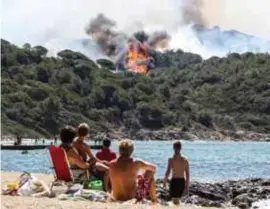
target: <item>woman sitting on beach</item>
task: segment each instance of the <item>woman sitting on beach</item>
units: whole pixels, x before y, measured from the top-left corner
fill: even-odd
[[[66,152],[69,163],[72,169],[73,168],[80,168],[84,169],[89,167],[89,164],[85,163],[80,157],[77,152],[72,146],[72,143],[76,135],[76,130],[74,127],[70,126],[66,126],[61,130],[60,135],[61,143],[60,147],[62,147]]]
[[[62,129],[60,134],[61,142],[62,142],[60,146],[66,151],[67,157],[70,164],[71,168],[80,168],[84,169],[89,168],[89,170],[92,170],[92,165],[89,163],[84,161],[78,153],[76,149],[72,147],[72,143],[76,135],[76,130],[74,127],[70,126],[67,126]],[[107,188],[105,183],[104,188],[105,191]],[[103,179],[104,182],[107,179]]]

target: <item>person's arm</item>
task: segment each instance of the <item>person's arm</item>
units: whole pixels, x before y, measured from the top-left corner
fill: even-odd
[[[69,155],[71,156],[68,156],[68,159],[71,163],[76,165],[80,168],[85,169],[89,167],[89,164],[83,161],[79,158],[73,155]]]
[[[112,153],[112,160],[116,159],[117,157],[116,153]]]
[[[30,195],[33,197],[43,197],[45,196],[50,197],[55,197],[55,193],[52,192],[49,188],[47,184],[43,181],[38,181],[41,183],[43,190],[37,193]]]
[[[189,163],[187,159],[186,160],[185,174],[186,178],[186,183],[184,195],[188,195],[189,191],[190,178]]]
[[[95,156],[93,154],[90,149],[86,143],[83,143],[83,148],[90,159],[90,162],[93,163],[97,162],[102,163],[104,163],[102,161]]]
[[[155,165],[148,162],[143,161],[141,160],[137,160],[138,169],[143,169],[141,170],[149,171],[155,173],[156,169],[156,166]]]
[[[169,176],[171,172],[171,160],[169,157],[167,165],[167,169],[165,175],[163,183],[164,187],[166,187]]]
[[[109,165],[109,162],[105,160],[102,160],[101,153],[102,152],[98,152],[97,151],[96,156],[97,161],[107,166]]]

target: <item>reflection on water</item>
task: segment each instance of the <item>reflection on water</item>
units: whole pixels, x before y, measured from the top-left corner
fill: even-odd
[[[204,142],[198,141],[196,142],[183,142],[183,154],[187,156],[190,161],[190,167],[192,178],[197,180],[204,181],[234,179],[253,177],[266,177],[270,178],[270,142]],[[46,150],[35,150],[31,151],[27,154],[22,154],[21,151],[17,151],[1,150],[2,164],[1,170],[39,172],[46,173],[50,173],[49,164]],[[151,162],[157,164],[157,177],[162,177],[164,174],[168,157],[172,155],[172,142],[167,142],[147,141],[149,142],[135,141],[135,151],[134,156]],[[117,141],[112,146],[113,151],[117,151]],[[94,154],[97,151],[93,150]]]

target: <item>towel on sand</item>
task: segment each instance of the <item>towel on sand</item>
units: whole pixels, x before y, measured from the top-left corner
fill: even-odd
[[[102,191],[92,190],[80,189],[73,193],[74,194],[70,193],[62,194],[58,196],[58,199],[63,200],[87,200],[99,202],[107,202],[109,196],[106,192]]]

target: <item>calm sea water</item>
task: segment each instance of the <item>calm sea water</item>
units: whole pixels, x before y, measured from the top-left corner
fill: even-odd
[[[257,177],[270,178],[270,142],[207,142],[197,141],[195,142],[183,142],[183,154],[189,158],[191,174],[193,180],[206,181],[215,181],[231,179],[239,179],[251,177]],[[46,150],[37,150],[31,151],[27,154],[21,154],[21,151],[17,151],[1,150],[1,170],[14,171],[25,171],[43,173],[50,173],[48,157]],[[172,142],[168,142],[148,141],[149,142],[135,141],[135,151],[134,156],[138,158],[144,159],[157,165],[157,172],[156,177],[162,177],[164,174],[168,157],[172,156]],[[117,151],[117,141],[112,146],[113,151]]]

